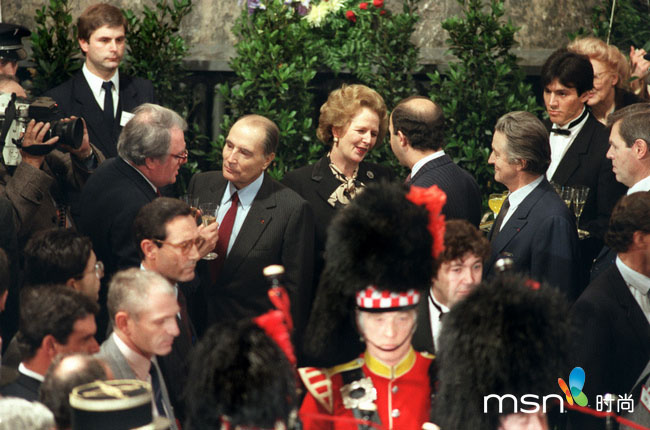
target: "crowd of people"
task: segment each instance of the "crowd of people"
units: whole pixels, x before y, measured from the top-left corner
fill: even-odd
[[[185,200],[171,194],[179,170],[190,157],[184,135],[187,125],[179,114],[156,103],[152,82],[120,73],[128,24],[118,7],[97,3],[83,11],[76,27],[85,62],[79,73],[46,94],[56,100],[61,121],[82,127],[75,142],[50,133],[51,123],[28,119],[20,139],[4,141],[0,178],[0,298],[1,324],[0,429],[131,429],[147,425],[171,429],[429,429],[604,429],[607,421],[585,409],[561,413],[575,403],[595,409],[607,392],[629,399],[631,406],[619,411],[637,424],[650,425],[650,224],[650,105],[630,85],[630,64],[618,49],[594,38],[579,39],[551,54],[540,70],[547,121],[523,111],[505,113],[494,125],[489,160],[496,181],[508,190],[493,220],[482,217],[482,196],[476,180],[444,151],[445,117],[439,104],[418,94],[400,101],[390,112],[378,92],[356,83],[333,90],[320,110],[317,135],[325,150],[319,161],[287,173],[279,183],[267,173],[280,143],[280,128],[270,119],[253,113],[239,118],[226,133],[221,169],[192,176]],[[0,93],[11,94],[11,104],[26,98],[27,94],[14,75],[24,52],[20,42],[30,31],[14,24],[0,24]],[[386,167],[366,161],[366,155],[385,140],[409,174],[403,179]],[[643,79],[650,69],[644,50],[631,50],[633,74]],[[584,200],[572,203],[566,192],[586,188]],[[557,383],[571,373],[570,391]],[[579,367],[583,383],[578,386],[572,375]],[[531,405],[529,395],[545,401]]]

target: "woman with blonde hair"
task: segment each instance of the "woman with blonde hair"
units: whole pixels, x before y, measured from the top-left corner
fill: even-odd
[[[594,75],[593,88],[589,93],[587,104],[598,121],[606,125],[607,116],[615,110],[640,101],[635,95],[627,90],[630,77],[629,65],[627,60],[617,47],[610,45],[595,37],[577,39],[570,43],[567,48],[571,51],[588,57],[592,65]]]

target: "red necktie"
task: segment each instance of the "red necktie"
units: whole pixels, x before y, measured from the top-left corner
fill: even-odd
[[[214,283],[226,257],[227,252],[230,239],[237,211],[239,198],[236,191],[231,198],[231,205],[223,219],[219,227],[219,237],[214,251],[219,255],[210,265],[211,280]]]

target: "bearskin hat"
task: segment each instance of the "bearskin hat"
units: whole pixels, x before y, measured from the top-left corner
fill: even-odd
[[[250,320],[242,320],[238,322],[226,322],[210,327],[190,355],[190,371],[188,380],[193,382],[186,387],[187,420],[183,428],[192,429],[207,429],[234,428],[238,426],[261,428],[274,428],[276,422],[287,423],[297,405],[295,372],[284,353],[274,340],[268,337],[264,330]]]
[[[550,287],[513,274],[503,274],[488,283],[484,283],[465,299],[454,306],[445,318],[440,338],[437,358],[439,371],[439,391],[435,401],[434,421],[443,429],[458,429],[497,430],[499,422],[498,400],[491,404],[484,414],[484,396],[511,394],[520,399],[523,394],[536,394],[542,397],[549,394],[562,395],[556,380],[566,372],[567,352],[571,331],[568,315],[568,303],[560,292]],[[504,407],[512,407],[511,400],[504,400]],[[503,413],[510,413],[514,411],[504,409]]]
[[[423,291],[430,287],[432,276],[432,235],[427,227],[430,221],[429,211],[408,199],[403,186],[383,183],[370,185],[348,205],[337,213],[329,225],[325,253],[325,267],[321,276],[306,336],[306,350],[315,355],[322,353],[327,345],[335,345],[334,338],[354,310],[356,293],[372,285],[379,291],[405,292],[411,289]],[[437,209],[436,218],[445,199],[443,192],[436,189],[435,193],[442,194],[442,202]]]

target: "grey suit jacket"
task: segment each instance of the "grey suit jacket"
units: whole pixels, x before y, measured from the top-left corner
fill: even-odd
[[[113,372],[115,379],[137,379],[135,374],[114,341],[112,334],[101,344],[100,351],[96,357],[106,362]],[[165,407],[171,416],[166,417],[171,421],[170,429],[174,430],[178,430],[175,419],[173,406],[171,404],[167,388],[162,374],[157,364],[152,360],[152,366],[154,366],[158,374],[158,379],[161,384],[161,389],[163,397],[163,402]]]
[[[210,324],[226,320],[235,320],[257,316],[272,308],[267,295],[268,286],[262,273],[263,268],[272,264],[282,264],[285,268],[284,285],[290,297],[292,314],[298,330],[306,324],[311,295],[313,269],[314,229],[313,213],[309,204],[296,193],[271,178],[268,174],[264,173],[264,179],[215,283],[211,283],[207,264],[200,262],[201,288],[204,299],[203,320],[196,321],[196,328],[200,335]],[[220,201],[228,184],[220,171],[200,173],[193,176],[190,182],[188,192],[202,201]],[[191,313],[193,317],[200,315],[201,311],[194,307]]]

